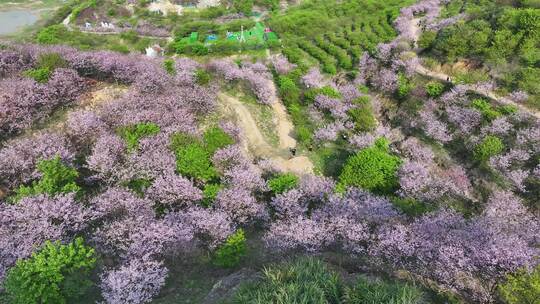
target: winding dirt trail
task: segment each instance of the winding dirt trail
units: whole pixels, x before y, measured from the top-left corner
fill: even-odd
[[[526,112],[540,119],[540,112],[534,109],[529,108],[512,100],[508,98],[497,95],[494,91],[482,89],[481,87],[473,85],[468,85],[468,90],[475,93],[493,100],[498,103],[505,105],[512,105],[524,112]],[[420,64],[418,64],[415,69],[417,73],[425,76],[439,80],[443,82],[447,82],[455,84],[451,76],[441,72],[433,71],[427,68]],[[417,43],[422,33],[422,31],[419,25],[419,21],[423,18],[416,18],[410,20],[409,31],[413,34],[416,54],[418,55],[420,51],[417,45]]]
[[[296,147],[296,140],[290,136],[293,130],[293,126],[289,119],[282,103],[276,100],[271,106],[276,122],[277,131],[279,138],[279,146],[277,149],[267,142],[248,108],[237,98],[221,92],[218,97],[224,107],[235,115],[238,125],[243,131],[243,137],[242,145],[245,151],[257,157],[271,160],[278,169],[285,172],[290,172],[301,175],[311,173],[313,173],[313,165],[309,158],[305,156],[299,156],[292,158],[287,158],[290,154],[289,149]]]

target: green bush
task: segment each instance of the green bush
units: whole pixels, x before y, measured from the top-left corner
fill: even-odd
[[[317,95],[324,95],[333,98],[340,98],[342,97],[340,93],[335,89],[329,86],[323,86],[325,87],[319,88],[309,89],[304,92],[304,102],[308,104],[310,104],[314,102]]]
[[[234,9],[238,12],[240,12],[247,16],[250,16],[253,8],[253,0],[233,0],[233,5]]]
[[[128,46],[121,44],[114,43],[114,44],[109,45],[108,48],[109,50],[123,54],[129,54],[130,52],[130,50]]]
[[[524,269],[512,274],[508,275],[505,282],[499,285],[499,292],[505,303],[512,304],[537,304],[540,299],[540,265],[530,272]]]
[[[353,103],[358,106],[352,109],[347,112],[349,116],[355,124],[355,131],[367,132],[376,129],[377,121],[373,113],[373,111],[369,97],[363,96],[353,101]]]
[[[133,125],[121,127],[118,130],[119,135],[125,140],[128,150],[129,151],[134,151],[138,149],[140,139],[144,137],[158,134],[160,131],[160,127],[154,123],[148,122],[150,123],[141,123]]]
[[[4,284],[5,289],[11,304],[50,303],[78,303],[78,299],[83,295],[91,284],[89,276],[96,263],[96,257],[93,249],[84,245],[82,238],[77,238],[71,244],[63,245],[58,242],[52,243],[47,241],[42,249],[32,254],[30,258],[17,261],[16,265],[8,271]]]
[[[432,206],[425,203],[412,198],[408,198],[392,197],[391,201],[393,205],[405,214],[410,215],[408,216],[414,217],[419,216],[428,212],[432,210]]]
[[[285,173],[287,174],[282,174],[269,180],[268,185],[271,191],[275,194],[280,194],[285,192],[294,188],[298,185],[299,181],[299,178],[295,175],[291,173]]]
[[[389,154],[388,143],[384,138],[380,138],[374,146],[361,150],[355,155],[350,157],[347,161],[339,177],[338,190],[343,191],[349,186],[360,187],[372,191],[382,193],[390,193],[398,185],[396,174],[401,162],[399,157]]]
[[[474,158],[478,161],[483,162],[488,161],[491,157],[502,153],[505,147],[501,139],[495,136],[489,135],[484,138],[484,140],[475,147],[474,152]]]
[[[170,59],[165,59],[163,62],[163,66],[166,72],[171,75],[176,75],[175,63],[174,60],[169,58]]]
[[[481,112],[484,119],[488,121],[491,121],[501,116],[502,114],[493,108],[489,102],[483,99],[476,99],[471,102],[472,107],[477,109]]]
[[[403,99],[408,96],[411,91],[413,88],[413,84],[407,78],[403,73],[399,73],[398,78],[398,88],[396,93],[398,98]]]
[[[212,127],[205,131],[203,137],[206,147],[206,149],[209,155],[213,155],[217,150],[225,147],[232,144],[235,142],[233,138],[219,127]]]
[[[380,303],[403,304],[417,304],[424,303],[424,299],[425,295],[423,291],[414,286],[392,282],[388,282],[377,280],[371,281],[363,277],[361,277],[352,288],[346,288],[344,293],[343,302],[347,304]]]
[[[37,66],[40,68],[46,68],[52,71],[53,71],[58,68],[64,68],[68,66],[68,63],[64,60],[60,54],[56,53],[44,53],[39,56],[37,62]]]
[[[47,83],[52,73],[48,68],[38,68],[36,69],[30,69],[23,72],[23,76],[31,78],[34,79],[36,82],[41,83]]]
[[[42,83],[46,83],[49,79],[55,69],[65,67],[67,66],[67,62],[62,58],[60,54],[56,53],[44,53],[39,56],[36,63],[36,68],[27,70],[23,74],[24,76],[32,78],[37,82]]]
[[[197,69],[195,73],[195,77],[197,84],[204,86],[209,84],[211,80],[211,75],[206,70],[202,69]]]
[[[185,133],[179,132],[175,133],[171,136],[171,143],[170,147],[172,151],[177,151],[185,146],[190,145],[188,144],[200,143],[200,140],[194,136]]]
[[[139,41],[139,37],[137,32],[134,30],[130,30],[128,31],[127,31],[120,33],[120,38],[127,41],[131,43],[135,43]]]
[[[300,143],[305,144],[309,144],[311,143],[313,138],[313,134],[311,130],[307,127],[301,125],[296,127],[295,132],[297,138]]]
[[[143,196],[146,189],[152,185],[152,180],[144,178],[140,178],[138,179],[134,179],[127,182],[126,186],[140,196]]]
[[[25,197],[41,194],[47,194],[52,196],[57,194],[75,192],[73,193],[78,193],[81,189],[76,183],[75,181],[79,175],[76,169],[67,166],[63,164],[59,156],[49,160],[40,160],[37,165],[37,169],[42,175],[39,181],[33,182],[31,186],[22,186],[15,190],[15,195],[12,200],[16,202]]]
[[[207,47],[202,43],[195,43],[191,45],[191,54],[199,56],[203,56],[208,55],[209,51]]]
[[[262,280],[242,284],[234,296],[231,302],[237,304],[266,304],[270,303],[297,304],[322,304],[341,303],[341,299],[343,294],[343,284],[338,275],[334,272],[329,270],[323,262],[313,258],[304,258],[297,261],[267,268],[263,272]]]
[[[426,49],[431,47],[435,41],[437,36],[437,33],[432,31],[427,31],[422,33],[418,41],[418,45],[421,49],[422,48]]]
[[[203,190],[203,200],[201,201],[201,205],[207,208],[211,206],[216,198],[219,191],[224,187],[220,184],[206,184]]]
[[[224,244],[219,247],[214,254],[214,264],[223,267],[230,268],[235,266],[239,264],[242,259],[246,254],[247,251],[245,235],[243,230],[239,229],[233,234],[228,237]]]
[[[61,37],[68,34],[67,30],[63,24],[58,24],[56,25],[52,25],[44,28],[39,31],[36,37],[36,41],[41,44],[57,44],[61,42]]]
[[[186,146],[182,147],[176,151],[176,159],[177,171],[184,176],[195,178],[204,182],[209,181],[218,176],[217,172],[210,161],[210,157],[204,145],[200,143],[193,143]]]
[[[433,98],[439,97],[443,93],[444,89],[445,88],[443,84],[435,81],[430,81],[432,82],[428,82],[425,86],[425,88],[427,95]]]
[[[294,81],[290,78],[286,76],[279,76],[278,82],[279,92],[281,97],[286,105],[289,105],[298,101],[300,97],[301,92]]]

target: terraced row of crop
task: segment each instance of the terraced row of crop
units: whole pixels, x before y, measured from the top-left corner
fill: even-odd
[[[279,20],[276,26],[282,28],[285,45],[283,52],[291,62],[307,65],[306,53],[320,64],[322,70],[327,73],[334,74],[340,69],[345,70],[351,70],[357,63],[363,52],[375,53],[377,44],[392,40],[396,34],[392,23],[400,7],[407,5],[409,0],[401,0],[384,1],[387,3],[378,3],[373,0],[331,1],[324,3],[319,0],[313,0],[295,9],[298,14],[298,18]],[[316,15],[310,16],[310,12],[316,7],[324,7],[327,15],[320,15],[320,9]],[[303,33],[303,35],[298,34],[290,29],[298,28],[298,33]]]

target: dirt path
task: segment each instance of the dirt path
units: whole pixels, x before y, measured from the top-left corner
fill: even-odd
[[[488,90],[484,90],[480,87],[473,85],[468,85],[468,90],[495,101],[495,102],[506,105],[512,105],[516,107],[522,111],[527,112],[532,115],[539,119],[540,119],[540,112],[534,109],[529,108],[510,99],[505,97],[498,96],[494,91]],[[433,71],[425,67],[420,64],[418,64],[415,70],[419,74],[445,82],[455,84],[451,76],[441,72]],[[409,31],[413,34],[416,54],[418,55],[420,49],[417,47],[417,43],[421,35],[422,31],[419,25],[420,18],[410,19]]]
[[[302,175],[313,172],[313,165],[307,156],[300,156],[288,159],[290,154],[289,149],[296,146],[296,141],[290,135],[293,130],[293,126],[288,117],[284,107],[280,102],[274,102],[271,106],[277,121],[277,132],[279,136],[279,148],[275,148],[266,141],[251,113],[245,105],[237,98],[221,92],[218,97],[222,103],[230,112],[234,113],[239,127],[242,128],[244,137],[242,145],[245,150],[255,156],[271,160],[275,165],[279,169],[286,172],[291,172]]]

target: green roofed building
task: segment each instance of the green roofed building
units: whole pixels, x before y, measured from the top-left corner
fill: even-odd
[[[190,43],[194,43],[198,41],[198,32],[192,32],[189,38]]]
[[[267,42],[275,42],[279,41],[278,36],[270,29],[260,22],[257,22],[253,28],[249,29],[243,29],[243,31],[233,32],[228,32],[225,37],[219,37],[215,34],[210,34],[204,39],[204,43],[208,46],[222,39],[225,39],[231,41],[236,41],[239,43],[244,43],[252,45],[263,45]],[[199,32],[192,32],[190,36],[182,38],[180,42],[185,45],[188,45],[196,43],[199,41]]]

